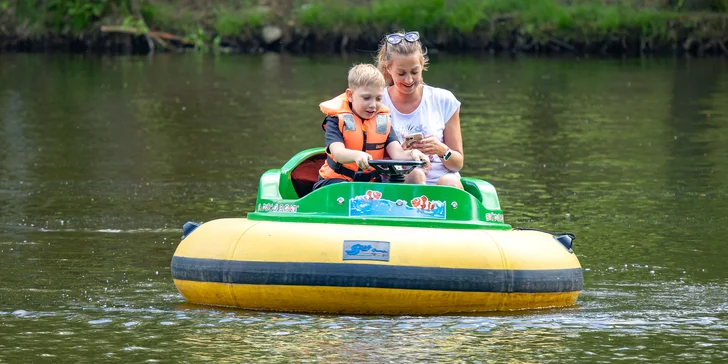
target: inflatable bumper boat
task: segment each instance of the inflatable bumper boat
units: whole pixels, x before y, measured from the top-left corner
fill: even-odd
[[[371,165],[390,178],[387,183],[354,182],[333,184],[311,191],[320,167],[327,157],[322,147],[301,151],[279,169],[268,170],[261,176],[255,210],[245,218],[225,218],[202,223],[188,222],[171,262],[171,274],[177,289],[189,303],[225,306],[254,310],[349,314],[438,314],[533,309],[569,306],[575,303],[583,287],[582,268],[572,248],[573,234],[555,235],[544,231],[514,228],[505,223],[496,191],[491,184],[475,178],[463,177],[464,190],[445,186],[411,185],[400,183],[419,161],[372,161]]]

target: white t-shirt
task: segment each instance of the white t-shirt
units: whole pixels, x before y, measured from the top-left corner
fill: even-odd
[[[402,145],[404,145],[404,137],[408,134],[420,132],[424,135],[433,134],[440,142],[444,142],[443,133],[446,123],[455,113],[461,104],[451,92],[445,89],[424,85],[421,103],[412,113],[406,114],[401,113],[394,107],[386,89],[384,93],[382,102],[390,108],[392,128],[396,131]],[[427,176],[427,184],[436,184],[439,178],[446,173],[454,173],[459,177],[459,173],[448,170],[437,155],[429,155],[432,169]]]

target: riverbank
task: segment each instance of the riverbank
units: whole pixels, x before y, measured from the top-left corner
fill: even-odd
[[[551,0],[362,0],[337,1],[329,0],[292,1],[250,0],[243,6],[237,1],[92,0],[81,2],[68,0],[44,1],[0,0],[0,48],[4,51],[36,52],[43,51],[142,53],[159,52],[212,51],[234,53],[253,53],[265,51],[306,52],[351,52],[361,50],[375,50],[383,34],[399,28],[419,30],[428,49],[455,52],[481,51],[545,54],[559,53],[621,55],[655,54],[728,55],[728,0],[708,0],[691,2],[692,8],[683,7],[683,1],[661,0],[635,0],[624,2],[576,0],[569,1]]]

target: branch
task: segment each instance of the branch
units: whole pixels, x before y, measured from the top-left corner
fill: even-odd
[[[150,31],[145,33],[134,27],[123,26],[107,25],[102,25],[100,29],[102,32],[134,34],[135,35],[147,34],[150,38],[156,41],[161,44],[165,43],[164,40],[169,41],[176,41],[185,44],[194,44],[182,37],[174,35],[170,33],[158,31]]]
[[[150,38],[151,38],[164,48],[168,50],[173,50],[173,48],[169,46],[169,44],[160,38],[152,34],[149,34]]]
[[[170,33],[158,31],[151,31],[149,32],[150,36],[152,36],[157,37],[161,39],[168,40],[172,40],[180,42],[186,44],[194,44],[183,37],[174,35]]]
[[[725,54],[728,55],[728,49],[724,43],[724,41],[722,40],[720,40],[717,42],[720,47]]]
[[[131,0],[131,2],[133,10],[146,29],[148,29],[148,26],[147,26],[136,0]],[[145,32],[144,35],[146,39],[149,49],[149,53],[152,54],[154,53],[154,44],[151,38],[148,33],[149,32]]]
[[[549,41],[554,44],[560,47],[564,48],[573,52],[578,53],[577,49],[574,47],[566,43],[555,38],[550,38]]]
[[[133,34],[137,35],[142,33],[142,32],[133,27],[122,26],[106,25],[102,25],[100,30],[103,32],[113,32],[124,33]]]

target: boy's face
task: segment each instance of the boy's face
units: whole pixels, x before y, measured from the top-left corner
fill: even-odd
[[[346,90],[347,99],[352,103],[352,111],[357,115],[364,120],[372,118],[377,112],[380,109],[383,95],[383,88],[367,86],[352,88]]]

